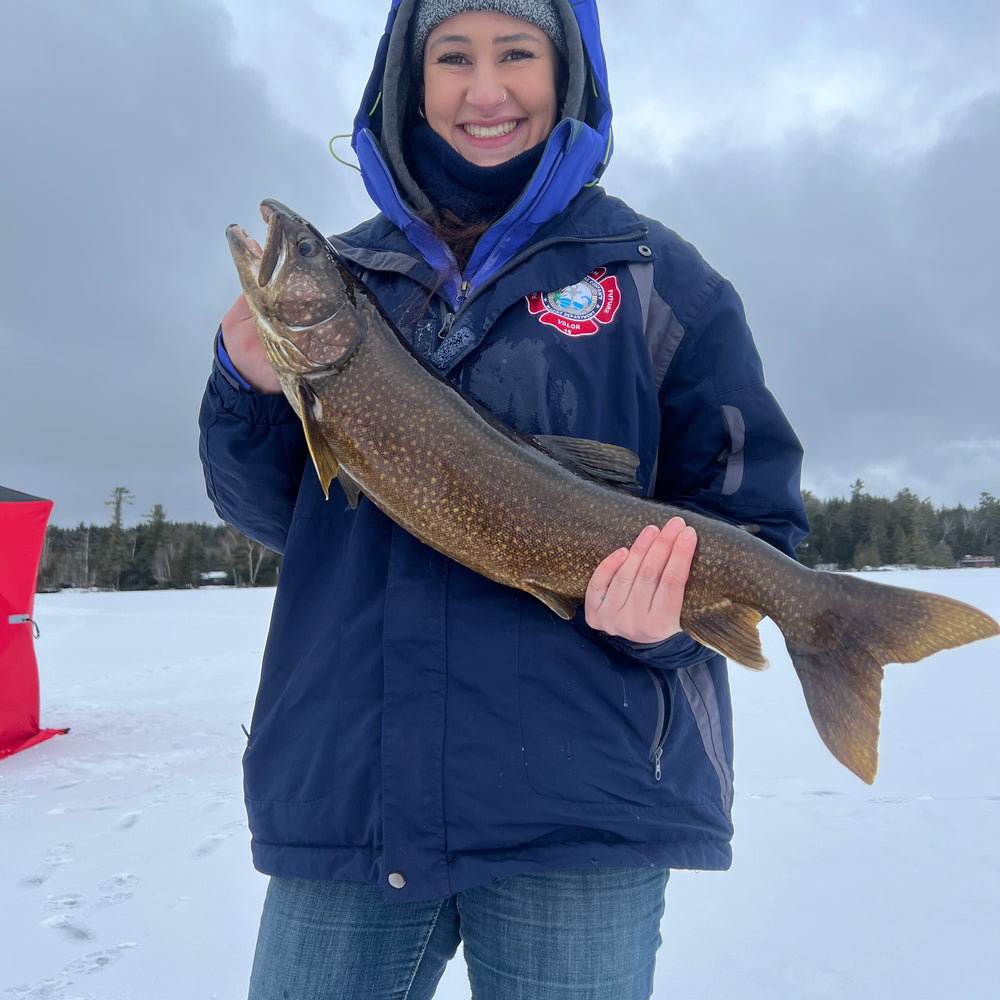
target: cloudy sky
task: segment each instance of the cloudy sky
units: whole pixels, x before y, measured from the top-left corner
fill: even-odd
[[[823,497],[846,495],[858,476],[872,493],[891,496],[906,486],[938,504],[975,504],[982,490],[1000,496],[1000,241],[1000,6],[993,0],[822,0],[602,0],[601,9],[616,117],[616,153],[604,186],[688,238],[741,291],[771,385],[806,446],[803,485]],[[5,226],[0,254],[0,484],[54,499],[53,524],[108,521],[106,501],[116,485],[132,490],[131,524],[160,502],[172,521],[215,521],[197,461],[196,416],[218,320],[239,291],[223,229],[235,220],[262,235],[256,205],[266,195],[281,199],[332,233],[373,214],[357,173],[336,163],[326,148],[332,134],[348,132],[389,5],[342,0],[36,0],[9,6],[0,40],[0,174]]]

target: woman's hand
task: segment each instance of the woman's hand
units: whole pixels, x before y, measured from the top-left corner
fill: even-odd
[[[631,547],[619,549],[601,562],[590,579],[585,596],[585,618],[590,627],[642,644],[660,642],[681,631],[680,616],[685,587],[697,542],[696,532],[679,517],[674,517],[661,529],[651,525],[643,529]]]
[[[225,350],[239,374],[258,392],[276,394],[282,391],[280,383],[264,353],[255,322],[245,297],[242,293],[222,319],[222,337]]]

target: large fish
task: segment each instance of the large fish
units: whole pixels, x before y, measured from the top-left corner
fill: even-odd
[[[328,242],[309,222],[270,199],[260,206],[269,230],[263,251],[238,225],[226,229],[230,247],[265,350],[286,395],[302,421],[309,449],[325,492],[336,477],[353,506],[363,494],[418,539],[486,577],[532,594],[565,619],[573,616],[597,563],[614,550],[631,544],[642,528],[680,515],[697,530],[698,542],[682,608],[681,625],[685,633],[736,662],[756,670],[766,666],[756,627],[762,616],[769,616],[781,630],[816,727],[833,755],[868,784],[876,775],[882,668],[888,662],[913,662],[941,650],[999,634],[998,624],[980,610],[944,597],[805,568],[745,530],[631,493],[622,487],[633,478],[637,460],[630,451],[596,442],[523,436],[512,431],[423,364],[407,347],[366,286],[349,272]]]

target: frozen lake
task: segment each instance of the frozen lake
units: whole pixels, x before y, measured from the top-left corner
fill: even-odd
[[[265,879],[251,869],[239,771],[273,590],[206,590],[156,593],[65,593],[37,596],[43,727],[72,727],[69,733],[0,762],[0,997],[18,1000],[234,1000],[244,997]],[[676,873],[670,881],[654,997],[666,1000],[737,997],[741,1000],[992,999],[999,995],[1000,843],[1000,641],[992,639],[912,665],[889,665],[884,688],[880,773],[873,787],[864,785],[829,756],[813,728],[779,633],[766,622],[761,631],[772,669],[761,675],[732,668],[737,740],[734,868],[728,873]],[[865,574],[872,578],[958,597],[1000,619],[1000,569]],[[460,956],[452,964],[437,995],[444,1000],[468,1000],[469,990]]]

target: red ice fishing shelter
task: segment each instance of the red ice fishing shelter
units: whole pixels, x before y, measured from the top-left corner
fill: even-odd
[[[39,730],[39,685],[34,646],[35,624],[32,618],[37,575],[47,523],[53,504],[49,501],[0,486],[0,759],[67,730]]]

